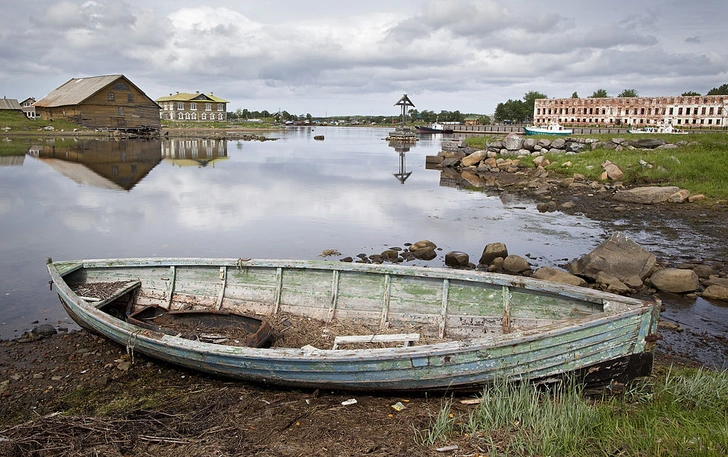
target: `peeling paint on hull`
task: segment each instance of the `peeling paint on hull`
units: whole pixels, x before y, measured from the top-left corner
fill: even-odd
[[[650,373],[651,349],[659,312],[658,304],[592,290],[526,278],[481,272],[391,265],[343,264],[339,262],[313,261],[217,259],[115,259],[48,263],[48,270],[65,309],[79,325],[139,353],[193,369],[247,381],[294,387],[379,391],[474,389],[500,378],[539,380],[575,373],[587,382],[604,383]],[[132,295],[124,295],[130,307],[159,306],[168,309],[219,310],[244,314],[267,315],[285,312],[327,321],[352,320],[391,329],[416,327],[425,335],[441,339],[437,343],[393,348],[348,349],[298,348],[252,348],[200,342],[137,327],[107,313],[75,294],[69,285],[106,281],[140,281],[140,287]]]

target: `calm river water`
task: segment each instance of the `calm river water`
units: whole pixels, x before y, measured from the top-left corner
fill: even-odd
[[[316,127],[265,132],[276,141],[178,139],[147,142],[127,141],[17,139],[0,143],[0,338],[13,338],[32,328],[37,322],[75,328],[62,309],[54,292],[49,291],[45,258],[66,259],[170,256],[197,257],[316,259],[326,249],[337,249],[344,256],[378,253],[389,247],[429,238],[442,249],[438,258],[420,265],[444,266],[444,254],[452,249],[467,252],[476,264],[486,243],[505,242],[510,252],[529,258],[534,267],[560,265],[590,251],[609,235],[594,220],[557,213],[538,213],[533,202],[459,188],[442,181],[440,171],[425,169],[425,156],[439,153],[441,135],[424,135],[406,151],[396,149],[385,141],[389,129],[369,128]],[[25,155],[7,155],[10,150],[25,150]],[[323,134],[323,141],[313,139]]]

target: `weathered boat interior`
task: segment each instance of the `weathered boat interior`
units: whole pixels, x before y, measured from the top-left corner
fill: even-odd
[[[561,321],[581,318],[625,306],[621,303],[606,302],[598,292],[583,288],[577,294],[569,287],[556,284],[549,291],[540,283],[527,278],[492,275],[485,282],[483,273],[456,271],[434,274],[433,269],[415,267],[375,269],[359,264],[335,264],[331,262],[229,260],[221,265],[219,260],[173,264],[119,265],[103,261],[87,262],[83,269],[80,264],[62,264],[64,279],[81,298],[112,315],[149,328],[205,341],[261,347],[270,344],[289,347],[312,345],[319,348],[387,347],[426,344],[445,339],[465,339],[504,335],[515,331],[534,329]],[[190,315],[213,314],[217,321],[207,318],[182,329],[174,326],[173,318]],[[271,338],[262,337],[271,329],[260,329],[261,325],[273,327]],[[244,334],[229,334],[234,327],[245,329]]]

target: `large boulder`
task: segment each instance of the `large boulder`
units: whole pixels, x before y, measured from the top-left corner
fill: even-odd
[[[461,165],[465,167],[476,165],[482,160],[487,157],[487,150],[478,150],[469,155],[465,157],[461,160]]]
[[[586,286],[587,282],[582,278],[571,274],[562,270],[550,267],[542,267],[535,271],[532,277],[538,279],[547,280],[553,282],[576,286]]]
[[[673,195],[680,191],[680,188],[676,186],[667,186],[663,187],[659,186],[650,186],[646,187],[641,187],[617,191],[613,197],[614,200],[630,203],[647,204],[654,204],[668,201]]]
[[[506,150],[511,151],[517,151],[522,149],[524,140],[521,136],[514,134],[509,134],[504,141],[504,146]]]
[[[445,256],[445,264],[452,268],[464,268],[468,267],[469,263],[469,254],[459,251],[450,251]]]
[[[706,299],[711,299],[724,301],[728,301],[728,287],[723,286],[719,285],[709,285],[703,292],[702,296]]]
[[[500,242],[495,243],[490,243],[486,245],[479,260],[479,264],[484,265],[490,265],[494,259],[499,258],[504,258],[508,256],[508,250],[505,244]]]
[[[642,139],[636,140],[629,142],[629,145],[636,148],[645,149],[653,149],[666,143],[666,141],[664,140],[653,138],[646,138]]]
[[[520,256],[511,254],[504,258],[502,267],[504,271],[514,274],[520,274],[524,272],[529,271],[531,267],[527,260]]]
[[[694,271],[686,269],[670,268],[667,268],[657,271],[650,277],[650,281],[654,287],[661,291],[676,293],[686,293],[696,291],[700,286],[699,279],[697,275]]]
[[[569,273],[595,280],[599,272],[603,272],[620,280],[625,281],[636,276],[642,279],[646,278],[652,271],[656,264],[656,257],[628,237],[622,232],[616,232],[606,241],[584,256],[569,265]]]

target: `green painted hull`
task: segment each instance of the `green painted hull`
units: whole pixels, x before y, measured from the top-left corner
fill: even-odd
[[[498,378],[541,380],[582,372],[601,383],[649,373],[652,347],[659,311],[658,304],[592,290],[521,277],[473,271],[386,265],[345,264],[340,262],[224,259],[149,259],[90,260],[48,263],[48,270],[64,308],[79,325],[142,354],[189,368],[243,380],[291,387],[376,391],[476,389]],[[418,333],[434,342],[412,346],[355,349],[303,348],[252,348],[196,341],[139,327],[107,312],[121,303],[129,312],[150,306],[171,310],[193,309],[261,316],[275,316],[282,313],[320,320],[323,326],[336,321],[364,324],[377,329],[374,333]],[[78,285],[123,282],[134,284],[103,303],[73,292]]]

